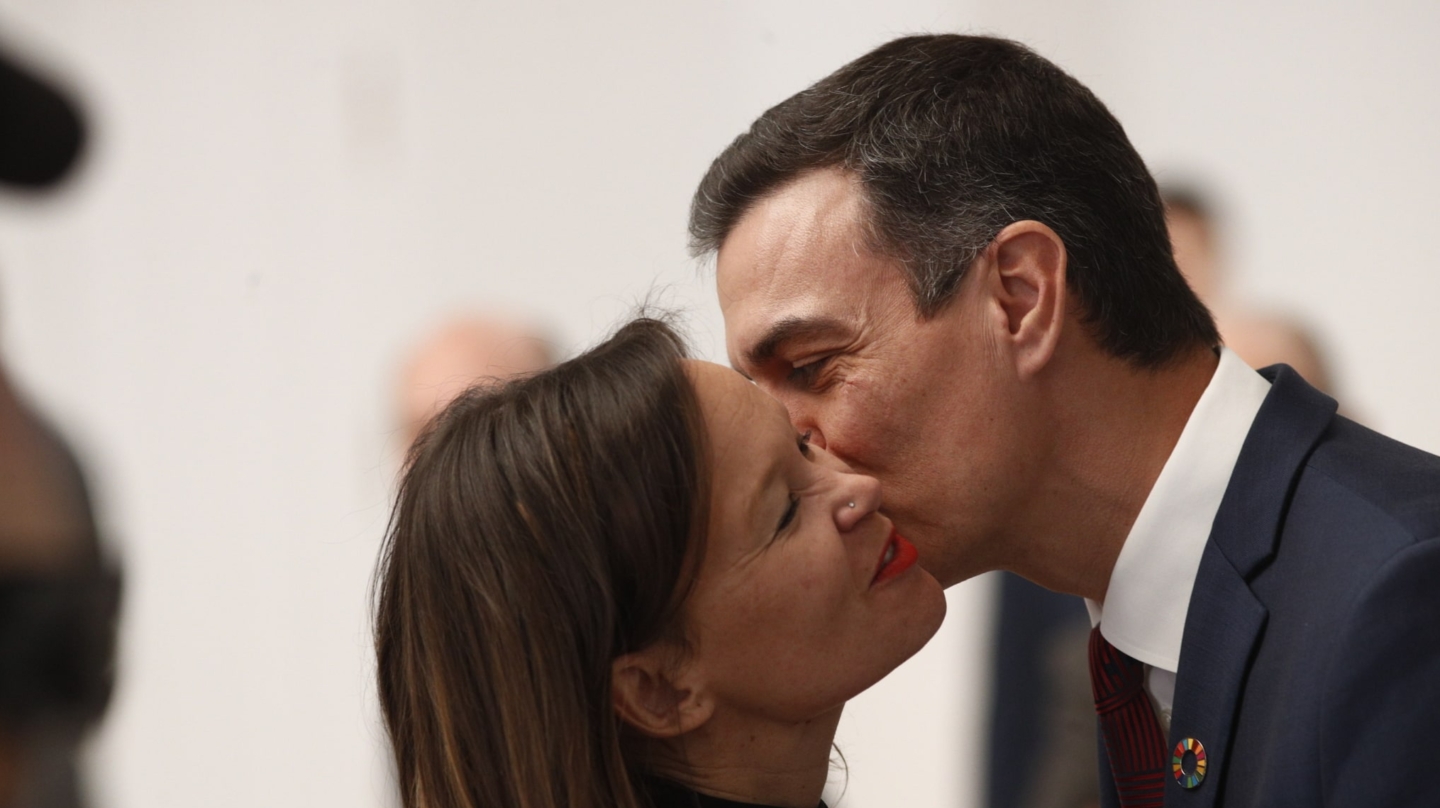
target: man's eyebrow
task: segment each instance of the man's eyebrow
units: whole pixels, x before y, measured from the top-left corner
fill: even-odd
[[[843,330],[843,324],[838,319],[827,317],[812,317],[790,316],[776,321],[753,347],[747,350],[744,355],[747,366],[755,367],[770,362],[785,343],[799,337],[818,333],[831,332]]]

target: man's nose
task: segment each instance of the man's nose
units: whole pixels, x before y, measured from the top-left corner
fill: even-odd
[[[821,449],[827,449],[828,445],[824,432],[814,414],[798,397],[779,394],[781,392],[761,385],[764,389],[778,400],[786,410],[788,419],[797,431],[802,434],[809,434],[809,445]]]
[[[852,466],[847,458],[841,456],[832,445],[813,410],[803,407],[796,400],[779,398],[786,410],[787,416],[799,434],[808,434],[808,445],[819,454],[816,461],[827,467],[847,473],[852,473]]]

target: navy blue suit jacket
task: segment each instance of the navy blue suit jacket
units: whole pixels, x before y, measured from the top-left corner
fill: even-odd
[[[1189,791],[1167,774],[1165,806],[1191,808],[1261,806],[1440,806],[1440,503],[1440,458],[1393,441],[1336,414],[1335,402],[1307,385],[1290,367],[1278,365],[1261,372],[1274,383],[1245,442],[1202,557],[1187,616],[1177,678],[1169,747],[1186,738],[1199,739],[1207,754],[1207,777]],[[1118,804],[1101,744],[1102,803]]]

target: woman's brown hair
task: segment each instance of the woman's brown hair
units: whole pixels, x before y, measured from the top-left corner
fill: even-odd
[[[674,330],[656,319],[639,318],[593,350],[550,370],[499,386],[471,389],[441,413],[411,449],[377,573],[376,641],[380,701],[391,739],[405,808],[630,808],[643,804],[634,787],[638,765],[612,707],[611,668],[614,658],[678,636],[679,611],[698,564],[706,499],[704,432],[698,402],[682,363],[686,351]]]

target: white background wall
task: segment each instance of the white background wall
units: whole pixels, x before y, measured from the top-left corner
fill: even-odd
[[[1427,2],[1334,4],[1075,2],[1018,0],[555,4],[401,0],[200,1],[0,0],[0,36],[73,83],[93,115],[95,146],[78,180],[52,199],[0,199],[0,346],[6,362],[86,454],[128,576],[120,692],[95,749],[95,784],[103,807],[387,805],[387,778],[370,677],[366,592],[396,461],[389,390],[401,353],[430,321],[470,306],[528,312],[546,321],[571,351],[600,336],[657,283],[691,312],[698,347],[721,360],[719,318],[706,277],[683,255],[687,198],[711,158],[760,111],[884,39],[915,30],[994,31],[1029,42],[1073,72],[1111,105],[1151,164],[1205,177],[1224,192],[1236,225],[1231,248],[1248,294],[1287,306],[1324,330],[1353,403],[1386,432],[1440,451],[1436,246],[1431,223],[1440,218],[1440,7]],[[852,705],[839,737],[851,769],[846,807],[978,805],[988,594],[983,580],[955,589],[945,631],[915,662]]]

